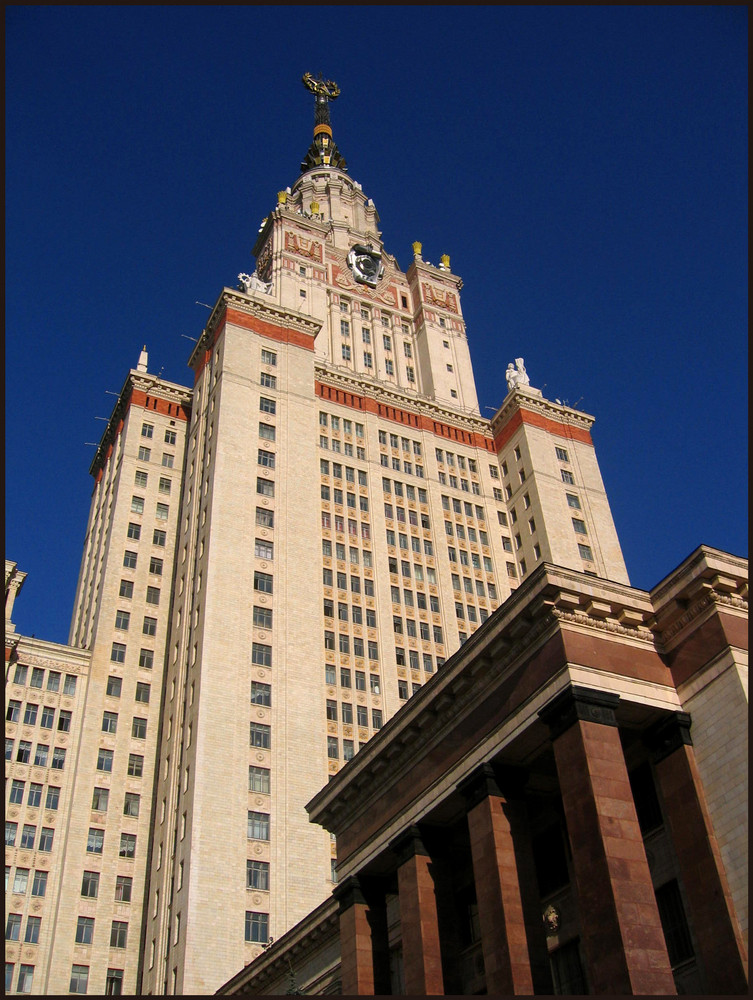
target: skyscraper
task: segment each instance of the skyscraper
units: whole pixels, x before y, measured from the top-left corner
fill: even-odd
[[[67,706],[76,758],[68,766],[66,808],[53,817],[58,846],[48,859],[54,889],[38,913],[46,945],[33,962],[11,956],[11,965],[33,967],[33,992],[209,993],[310,911],[332,888],[337,845],[309,821],[304,805],[419,688],[542,560],[625,584],[628,579],[590,435],[591,416],[543,397],[530,383],[521,357],[500,376],[500,407],[490,421],[480,415],[460,294],[462,284],[445,254],[436,266],[424,260],[420,242],[405,273],[383,244],[376,207],[349,173],[333,136],[329,107],[339,88],[306,75],[315,103],[314,135],[295,183],[279,192],[255,244],[256,270],[221,292],[189,361],[195,380],[191,390],[150,375],[145,351],[126,381],[91,468],[95,486],[69,642],[79,657],[77,701]],[[32,743],[34,722],[19,713],[5,743],[14,781],[49,785],[47,771],[29,773],[17,742]],[[49,700],[25,686],[23,674],[10,696],[21,705]],[[13,853],[10,866],[33,868],[40,858]],[[19,789],[17,822],[23,826],[28,794]],[[20,931],[28,902],[18,902]],[[22,641],[12,656],[21,664]]]

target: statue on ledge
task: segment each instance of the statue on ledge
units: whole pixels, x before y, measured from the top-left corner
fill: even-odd
[[[515,365],[509,363],[505,374],[509,391],[511,391],[519,386],[530,386],[530,381],[525,368],[523,358],[515,358]]]

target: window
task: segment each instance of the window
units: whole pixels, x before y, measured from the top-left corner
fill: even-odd
[[[327,736],[327,754],[329,759],[339,759],[339,745],[337,737]]]
[[[273,558],[273,543],[257,538],[255,541],[255,546],[254,553],[256,557],[261,559],[270,560]]]
[[[162,455],[162,466],[166,468],[173,468],[174,464],[174,454],[164,453]]]
[[[21,914],[9,913],[7,918],[5,935],[6,940],[17,941],[20,939],[20,932],[22,916]]]
[[[150,461],[151,449],[145,446],[140,446],[138,450],[138,459],[141,461]]]
[[[119,630],[128,631],[130,620],[130,612],[119,610],[116,613],[115,624],[115,628]]]
[[[271,667],[272,651],[272,647],[263,643],[252,642],[252,663],[262,666]]]
[[[152,636],[156,634],[157,624],[157,619],[151,617],[145,616],[143,622],[143,626],[142,630],[143,634]]]
[[[16,700],[9,700],[6,715],[6,721],[15,723],[19,722],[20,714],[21,702]]]
[[[97,765],[97,770],[102,772],[111,773],[112,771],[114,752],[111,750],[100,748],[98,752]]]
[[[277,362],[277,357],[276,353],[270,350],[266,349],[261,349],[261,363],[273,366],[276,366]]]
[[[573,527],[576,533],[582,534],[586,535],[586,527],[585,522],[581,520],[576,518],[572,518]]]
[[[54,836],[54,829],[43,827],[40,832],[40,836],[39,840],[38,849],[41,852],[48,852],[52,851]]]
[[[144,498],[134,495],[132,498],[130,507],[131,511],[139,514],[143,514],[144,508]]]
[[[142,648],[139,655],[139,667],[152,670],[154,657],[154,650]],[[137,700],[141,700],[138,697],[138,684],[137,687]]]
[[[153,532],[153,544],[159,546],[164,547],[166,543],[166,533],[164,530],[155,528]],[[159,571],[151,569],[151,562],[150,565],[150,572],[161,573],[161,568]],[[155,559],[155,563],[159,561]]]
[[[124,970],[108,968],[107,972],[106,981],[105,995],[122,995]]]
[[[50,671],[48,675],[47,690],[52,692],[56,692],[59,690],[60,682],[60,673],[56,671]]]
[[[247,888],[264,891],[269,891],[269,873],[270,867],[268,862],[247,860]]]
[[[267,707],[271,707],[271,684],[253,680],[251,684],[251,704]]]
[[[271,469],[275,469],[275,453],[260,448],[257,452],[257,465]]]
[[[555,994],[562,995],[584,995],[587,991],[587,986],[579,955],[578,938],[549,953],[550,963]]]
[[[568,452],[563,448],[559,447],[555,447],[556,456],[559,461],[569,463]]]
[[[385,368],[386,374],[390,375],[394,375],[394,367],[393,363],[391,359],[385,359]],[[399,463],[396,467],[399,469]],[[393,463],[394,466],[394,460]]]
[[[44,871],[35,871],[32,885],[31,894],[32,896],[43,897],[46,895],[48,872]]]
[[[113,675],[109,675],[107,684],[106,695],[114,697],[121,697],[122,679]]]
[[[129,754],[127,773],[129,776],[136,777],[142,777],[143,773],[143,756],[135,754]]]
[[[157,519],[162,520],[167,520],[169,515],[169,505],[161,503],[157,503],[156,508],[155,515]]]
[[[46,797],[45,809],[52,811],[57,811],[59,804],[60,786],[48,786]]]
[[[127,944],[128,923],[121,921],[112,921],[110,943],[110,948],[125,948]]]
[[[256,524],[263,527],[267,527],[271,528],[274,527],[274,512],[266,509],[257,507],[256,510]]]
[[[29,763],[31,752],[31,742],[25,741],[19,741],[18,751],[17,752],[16,761],[20,763]]]
[[[256,766],[249,766],[249,791],[270,794],[270,773],[269,769]]]
[[[403,680],[398,680],[398,695],[401,700],[408,700],[408,688],[407,681]]]
[[[102,732],[110,734],[115,734],[117,730],[117,725],[118,715],[115,713],[106,711],[103,713]]]
[[[582,558],[587,561],[593,561],[593,555],[590,546],[580,543],[579,542],[578,547],[579,553]]]
[[[107,788],[95,788],[92,794],[92,810],[95,812],[107,812],[107,804],[111,795]]]
[[[100,873],[88,871],[84,871],[83,875],[81,891],[81,896],[87,898],[97,898],[99,885]]]
[[[275,486],[274,481],[257,478],[256,489],[257,494],[269,497],[274,497],[275,493]]]
[[[166,429],[164,436],[164,442],[169,445],[173,445],[176,444],[177,437],[176,432],[169,429]]]
[[[270,837],[270,818],[269,814],[253,811],[248,811],[248,816],[247,835],[249,839],[253,839],[269,841]]]
[[[15,894],[25,894],[28,887],[28,883],[29,869],[21,868],[17,868],[15,873],[12,892]]]
[[[86,849],[88,853],[102,854],[103,850],[104,835],[105,831],[101,829],[94,828],[90,828],[88,832],[87,847]]]
[[[137,560],[137,553],[132,551],[126,550],[124,554],[123,566],[126,568],[136,568]]]
[[[83,944],[91,944],[93,940],[94,922],[94,918],[83,916],[78,916],[75,938],[76,943]]]
[[[147,486],[148,476],[146,472],[139,470],[137,470],[135,474],[135,479],[134,481],[136,486],[143,487]]]
[[[271,748],[271,726],[251,721],[250,726],[250,746],[267,749]]]
[[[5,845],[9,847],[14,847],[17,833],[17,823],[8,821],[5,821]]]
[[[42,784],[35,783],[31,783],[29,789],[27,801],[28,807],[37,808],[41,805],[41,800],[43,787]]]
[[[275,414],[276,410],[276,404],[275,400],[269,399],[262,396],[260,399],[260,411],[271,414]]]
[[[245,918],[245,940],[249,942],[266,944],[268,940],[268,914],[252,911],[246,911]]]
[[[114,642],[113,641],[111,649],[111,661],[117,663],[125,663],[126,652],[127,648],[125,644]]]
[[[341,348],[342,358],[347,361],[351,360],[351,348],[349,344],[342,343]]]
[[[140,809],[140,794],[130,792],[126,792],[125,794],[123,814],[127,816],[138,817]]]
[[[136,835],[133,834],[121,833],[119,852],[119,856],[123,858],[134,858],[136,849]]]
[[[51,764],[52,769],[57,769],[61,770],[64,769],[66,753],[66,748],[54,747]]]
[[[572,473],[568,470],[562,469],[561,472],[561,477],[564,484],[573,485],[575,481]]]
[[[146,739],[147,725],[147,719],[134,716],[132,724],[132,737],[136,739]]]
[[[150,440],[153,436],[154,425],[143,423],[140,435]]]

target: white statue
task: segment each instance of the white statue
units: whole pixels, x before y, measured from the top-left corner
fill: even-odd
[[[260,291],[266,294],[271,294],[272,286],[272,282],[265,282],[260,279],[256,271],[251,275],[242,272],[237,276],[240,283],[239,288],[247,293]]]
[[[519,386],[530,386],[530,381],[525,368],[523,358],[515,358],[515,365],[509,363],[505,374],[508,386],[508,391],[512,391]]]

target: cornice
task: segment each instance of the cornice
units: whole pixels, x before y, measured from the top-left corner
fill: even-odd
[[[501,424],[505,423],[512,413],[521,408],[540,413],[548,418],[588,431],[596,419],[591,415],[551,401],[538,394],[533,394],[522,387],[518,387],[511,392],[491,419],[490,424],[495,434]]]
[[[737,573],[740,585],[747,586],[748,572],[748,560],[705,545],[702,545],[651,591],[651,596],[654,606],[658,609],[662,606],[674,590],[682,593],[682,587],[694,586],[699,587],[703,585],[705,576],[706,582],[713,583],[713,578],[722,572]],[[715,562],[721,564],[717,566],[710,565]]]
[[[652,646],[656,643],[654,633],[646,626],[633,627],[624,625],[615,620],[598,618],[580,611],[566,611],[556,607],[551,610],[553,615],[559,621],[602,632],[608,632],[620,637],[638,641]]]
[[[317,359],[315,363],[315,376],[323,383],[352,393],[368,396],[378,401],[421,415],[426,415],[442,423],[453,424],[491,439],[490,425],[488,420],[482,417],[447,408],[426,396],[400,389],[364,375],[354,375],[349,369],[332,367]]]
[[[291,312],[290,309],[268,301],[267,297],[257,298],[251,294],[224,287],[213,309],[208,322],[189,360],[191,367],[199,359],[204,351],[211,349],[215,334],[222,321],[228,307],[267,323],[315,337],[321,328],[321,323],[304,315]]]
[[[715,609],[719,606],[748,614],[748,602],[742,598],[732,595],[719,592],[708,588],[701,597],[684,612],[680,617],[665,628],[656,625],[659,640],[663,647],[667,645],[689,626],[711,609]]]

